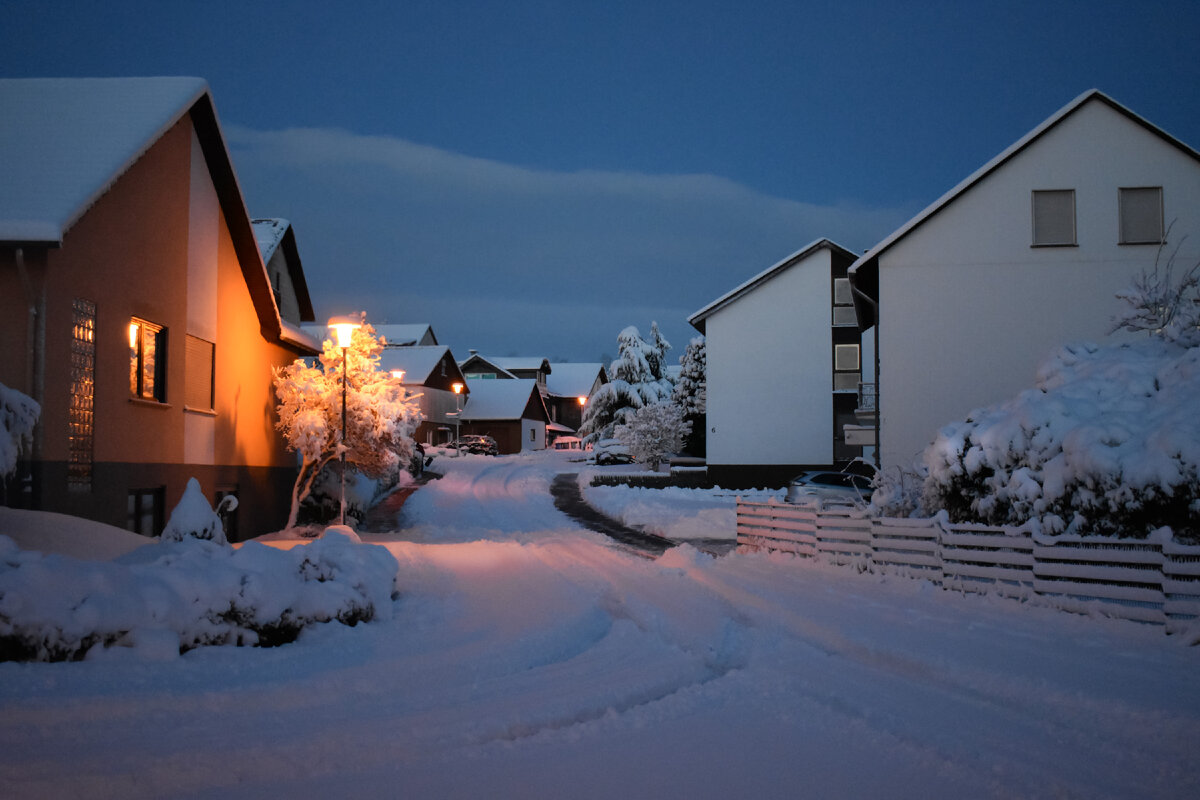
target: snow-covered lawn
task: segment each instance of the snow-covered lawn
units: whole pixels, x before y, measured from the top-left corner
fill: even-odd
[[[575,526],[554,508],[547,489],[556,471],[581,468],[556,453],[523,457],[438,459],[433,467],[446,476],[414,493],[402,511],[408,530],[363,538],[384,544],[397,560],[399,595],[386,619],[351,628],[333,623],[306,629],[295,643],[275,649],[208,647],[162,661],[128,647],[82,663],[0,664],[0,797],[641,797],[748,798],[839,797],[1193,797],[1199,794],[1200,652],[1150,626],[1081,617],[1009,601],[948,593],[918,581],[872,576],[782,556],[732,554],[715,560],[685,545],[654,561],[636,557]],[[640,491],[604,491],[603,505],[655,504]],[[697,494],[684,515],[706,525]]]

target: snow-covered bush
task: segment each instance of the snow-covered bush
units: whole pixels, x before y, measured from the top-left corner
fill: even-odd
[[[194,477],[189,479],[181,499],[172,512],[161,537],[164,541],[181,541],[188,537],[201,540],[208,540],[220,545],[228,545],[222,522],[219,516],[209,505],[201,489],[199,482]]]
[[[646,464],[655,471],[667,455],[679,452],[692,425],[684,419],[680,407],[672,402],[661,402],[640,407],[629,417],[627,422],[616,426],[615,436],[629,448],[630,453],[637,462]]]
[[[0,384],[0,479],[14,471],[20,450],[28,444],[40,413],[40,407],[38,403],[21,392]]]
[[[609,382],[600,387],[590,398],[584,410],[579,433],[585,443],[591,443],[614,436],[615,427],[628,421],[632,414],[645,405],[661,402],[671,397],[673,385],[666,372],[666,354],[672,347],[660,333],[656,322],[651,323],[651,341],[644,340],[636,327],[630,326],[622,330],[618,336],[618,357],[608,368]]]
[[[330,340],[325,340],[319,369],[300,360],[275,372],[275,392],[279,401],[277,425],[291,449],[300,454],[301,466],[294,488],[287,528],[296,526],[301,503],[308,497],[325,467],[342,453],[342,380],[346,375],[346,410],[345,451],[347,462],[369,478],[395,478],[411,460],[414,448],[412,433],[420,422],[419,399],[407,396],[402,385],[378,367],[383,346],[371,325],[365,323],[353,332],[352,345],[344,352]]]
[[[286,551],[251,542],[236,550],[189,537],[179,541],[165,541],[134,552],[140,557],[158,555],[150,563],[95,562],[20,550],[12,540],[0,535],[0,660],[45,661],[79,660],[96,647],[132,646],[174,635],[180,652],[204,645],[241,645],[274,646],[293,641],[307,625],[335,621],[347,624],[390,618],[398,563],[384,547],[356,544],[344,535],[328,531],[323,538]]]
[[[1146,340],[1104,347],[1086,344],[1063,347],[1039,370],[1035,387],[1005,403],[973,412],[967,420],[944,427],[923,455],[927,474],[922,498],[926,513],[946,509],[952,521],[978,521],[990,524],[1020,524],[1030,521],[1044,533],[1144,537],[1160,526],[1170,526],[1179,539],[1200,539],[1200,414],[1196,414],[1200,390],[1200,349],[1154,336]]]

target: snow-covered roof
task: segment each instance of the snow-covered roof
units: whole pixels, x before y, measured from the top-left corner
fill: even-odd
[[[841,254],[852,260],[856,258],[856,254],[827,238],[821,238],[812,242],[758,274],[689,316],[688,322],[703,334],[706,319],[718,311],[769,280],[779,273],[793,266],[819,250],[828,249]]]
[[[294,325],[280,318],[281,332],[280,337],[283,341],[298,345],[310,350],[315,353],[319,353],[322,349],[322,342],[309,334],[299,326]]]
[[[515,379],[513,380],[469,380],[470,397],[463,409],[461,418],[465,421],[484,421],[515,420],[521,418],[532,397],[537,397],[537,402],[541,402],[536,381],[529,379]]]
[[[1199,161],[1200,153],[1096,89],[1092,89],[1080,95],[1059,110],[932,203],[858,259],[849,269],[852,279],[862,265],[874,261],[883,253],[980,181],[999,168],[1088,102],[1094,101],[1103,103]]]
[[[415,345],[437,345],[438,343],[430,325],[426,323],[412,323],[410,324],[387,324],[373,325],[378,335],[386,339],[388,347]]]
[[[268,263],[282,241],[290,225],[288,220],[280,218],[264,218],[251,220],[257,243],[264,263]]]
[[[449,351],[448,346],[435,345],[431,346],[386,347],[380,355],[380,369],[388,371],[395,369],[403,369],[405,373],[403,382],[409,385],[424,384],[435,370]]]
[[[486,366],[489,370],[501,375],[506,379],[516,379],[518,377],[497,363],[498,359],[490,359],[476,353],[472,353],[466,360],[459,362],[459,366],[465,371],[476,372],[482,370],[477,370],[471,366],[472,362],[477,362]]]
[[[61,243],[65,233],[105,191],[209,90],[206,81],[192,77],[157,77],[149,78],[90,78],[0,79],[0,241]]]
[[[562,397],[572,397],[589,396],[598,378],[601,383],[607,382],[607,376],[604,372],[604,365],[598,362],[592,363],[566,363],[560,362],[551,364],[551,371],[547,378],[547,389],[550,394]]]

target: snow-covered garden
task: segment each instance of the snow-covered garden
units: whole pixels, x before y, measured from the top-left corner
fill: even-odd
[[[0,530],[17,533],[2,557],[39,563],[38,592],[62,591],[61,606],[86,605],[99,617],[115,613],[97,600],[158,563],[156,581],[178,593],[185,584],[241,584],[277,555],[292,568],[322,551],[375,551],[370,563],[388,566],[396,591],[368,624],[316,623],[284,647],[169,647],[166,618],[75,663],[0,663],[0,795],[13,797],[516,796],[627,797],[965,796],[976,797],[1185,797],[1200,791],[1194,744],[1200,734],[1199,652],[1154,628],[936,589],[920,581],[864,574],[782,555],[736,554],[712,558],[685,544],[652,561],[575,526],[553,506],[548,485],[558,472],[593,469],[561,452],[521,456],[437,458],[443,477],[416,491],[402,508],[395,533],[361,535],[379,548],[362,548],[334,537],[314,542],[276,537],[232,551],[208,542],[131,544],[126,533],[87,525],[87,537],[67,534],[52,514],[39,525],[23,513],[0,509]],[[711,519],[732,514],[733,498],[719,492],[659,493],[608,487],[589,490],[588,500],[677,538],[712,535]],[[53,542],[54,557],[34,554],[38,541]]]

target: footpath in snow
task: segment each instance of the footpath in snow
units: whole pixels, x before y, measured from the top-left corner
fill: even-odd
[[[296,643],[273,649],[211,647],[172,657],[161,649],[117,648],[83,663],[0,664],[0,797],[320,797],[337,796],[654,798],[935,797],[1169,798],[1199,796],[1200,648],[1188,648],[1156,628],[942,591],[920,581],[873,576],[780,555],[732,553],[715,559],[685,544],[653,560],[633,555],[599,534],[584,530],[556,509],[548,487],[556,474],[573,469],[557,453],[525,457],[438,459],[443,478],[417,490],[402,506],[397,532],[364,535],[396,556],[398,594],[388,619],[351,628],[336,624],[307,628]],[[611,516],[674,539],[712,538],[722,518],[732,539],[733,500],[724,493],[654,494],[620,488],[585,496]]]

